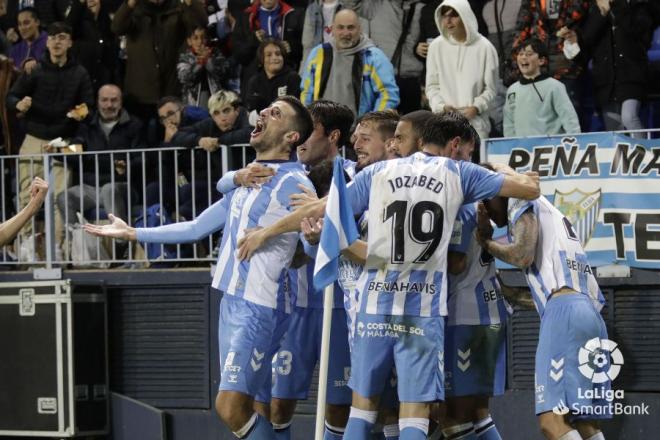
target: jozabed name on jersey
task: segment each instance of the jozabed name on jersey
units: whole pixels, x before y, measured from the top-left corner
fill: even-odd
[[[435,178],[424,175],[406,175],[388,179],[393,194],[397,189],[418,187],[427,189],[437,194],[439,194],[443,187],[443,183]]]

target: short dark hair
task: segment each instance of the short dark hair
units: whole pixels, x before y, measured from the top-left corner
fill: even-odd
[[[477,133],[470,123],[470,121],[461,113],[457,111],[453,110],[451,111],[444,111],[440,114],[451,120],[456,124],[456,127],[460,134],[458,134],[463,142],[470,142],[475,140],[474,135]]]
[[[269,45],[273,45],[277,46],[280,50],[284,62],[283,66],[285,66],[287,61],[287,55],[286,48],[282,40],[275,39],[271,38],[267,38],[258,46],[257,51],[257,58],[259,67],[264,67],[264,56],[265,48]]]
[[[433,113],[427,110],[418,110],[406,114],[400,117],[400,121],[410,122],[414,133],[417,138],[421,137],[423,130],[425,124]]]
[[[67,34],[71,37],[73,35],[71,26],[64,22],[58,21],[60,22],[54,22],[49,25],[47,29],[47,34],[50,36],[54,36],[63,33]]]
[[[483,162],[479,163],[480,166],[489,170],[489,171],[496,172],[493,166],[490,162]]]
[[[468,142],[474,140],[473,133],[468,120],[461,114],[452,111],[435,114],[428,118],[423,130],[421,138],[423,144],[431,144],[442,148],[452,139],[459,136],[463,142]]]
[[[311,167],[308,174],[308,177],[314,186],[318,197],[324,197],[328,194],[333,176],[334,168],[334,160],[326,159]],[[347,181],[351,179],[346,179]]]
[[[389,109],[387,110],[370,112],[363,114],[359,122],[361,124],[370,123],[375,123],[375,128],[380,134],[382,139],[385,140],[393,137],[398,123],[400,119],[400,117],[396,110]]]
[[[540,58],[544,58],[548,61],[549,54],[547,45],[537,37],[532,37],[520,43],[516,51],[516,55],[521,51],[528,47],[531,47],[532,51],[536,53]]]
[[[33,7],[23,7],[25,8],[21,8],[18,12],[17,15],[23,13],[29,13],[32,17],[35,20],[40,21],[39,16],[37,10]]]
[[[351,129],[354,119],[353,113],[348,106],[328,100],[318,100],[311,103],[308,108],[314,122],[319,124],[323,127],[326,137],[334,130],[340,130],[340,135],[338,142],[339,147],[348,145],[351,133]]]
[[[297,97],[287,95],[276,98],[274,102],[283,101],[292,107],[295,114],[294,125],[293,129],[299,133],[299,139],[291,148],[295,148],[305,142],[312,133],[314,124],[309,111]]]
[[[158,102],[157,103],[156,108],[159,109],[169,103],[173,103],[180,107],[181,108],[183,108],[183,104],[180,98],[173,96],[167,96],[160,98]]]

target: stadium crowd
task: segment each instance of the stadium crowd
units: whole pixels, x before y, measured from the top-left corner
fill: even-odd
[[[506,1],[464,0],[427,1],[263,0],[126,0],[4,0],[0,6],[0,96],[7,103],[2,115],[5,153],[25,156],[6,174],[5,217],[28,204],[31,180],[42,174],[41,153],[60,151],[48,143],[61,137],[64,144],[80,145],[86,153],[161,147],[203,148],[175,161],[172,155],[116,158],[104,155],[97,160],[88,155],[81,161],[57,157],[52,168],[56,201],[55,231],[58,248],[65,247],[65,224],[80,222],[79,216],[106,217],[87,212],[98,203],[100,210],[125,216],[130,204],[158,205],[181,218],[190,219],[219,197],[210,189],[222,172],[219,145],[246,143],[257,115],[277,96],[298,95],[306,106],[321,98],[349,106],[355,117],[392,108],[402,115],[425,108],[435,112],[454,110],[466,117],[482,139],[606,130],[653,128],[653,118],[641,108],[653,90],[651,74],[660,44],[652,51],[653,33],[660,20],[660,5],[642,0],[510,0]],[[30,237],[32,227],[29,223],[21,235]],[[13,192],[17,188],[18,204],[11,205]],[[229,169],[242,165],[231,159]],[[342,144],[352,155],[352,144]]]

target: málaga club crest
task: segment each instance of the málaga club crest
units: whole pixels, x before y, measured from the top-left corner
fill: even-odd
[[[577,188],[569,192],[565,193],[555,190],[553,205],[564,214],[571,222],[578,236],[583,247],[585,247],[594,230],[598,217],[601,201],[601,189],[588,193],[584,192]]]

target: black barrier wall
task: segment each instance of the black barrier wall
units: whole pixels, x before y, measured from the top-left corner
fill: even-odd
[[[212,406],[219,381],[217,326],[220,294],[210,288],[210,273],[208,269],[169,269],[158,270],[64,271],[63,278],[71,280],[72,285],[96,286],[107,294],[110,390],[113,394],[111,416],[114,435],[108,437],[120,440],[140,438],[178,440],[197,438],[232,439],[231,434],[220,423]],[[603,426],[607,439],[645,440],[656,437],[660,426],[660,284],[660,272],[632,270],[630,278],[600,278],[599,282],[608,301],[604,314],[610,337],[620,345],[625,361],[613,387],[624,391],[624,399],[616,399],[624,406],[647,407],[650,415],[619,415]],[[538,327],[536,312],[526,311],[514,315],[508,327],[509,355],[507,394],[493,400],[491,412],[504,439],[541,440],[533,408],[534,397],[533,363]],[[299,405],[293,431],[295,439],[310,439],[313,432],[314,391],[310,400]],[[32,274],[24,272],[5,272],[0,274],[1,282],[32,281]],[[519,272],[506,272],[503,277],[506,284],[524,286],[525,282]]]

